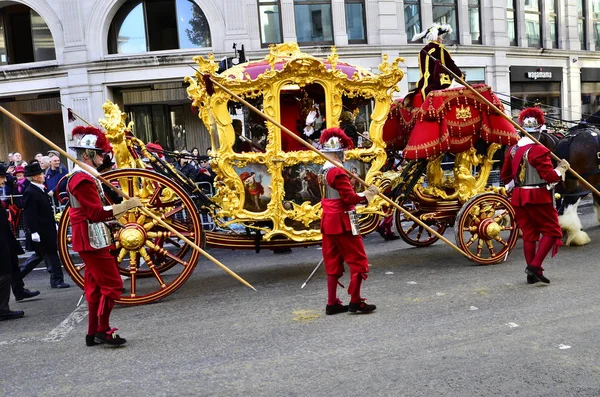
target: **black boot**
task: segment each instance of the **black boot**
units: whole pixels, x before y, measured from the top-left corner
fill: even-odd
[[[103,342],[96,341],[95,336],[96,335],[86,335],[86,346],[93,346],[101,344]]]
[[[118,346],[122,345],[126,343],[126,339],[122,338],[114,332],[118,330],[115,327],[104,332],[98,332],[95,336],[95,340],[100,343],[105,343],[112,346]]]
[[[24,316],[24,311],[9,311],[2,314],[0,314],[0,321],[2,321],[16,319],[20,318]]]
[[[541,282],[546,284],[550,284],[550,280],[546,278],[543,274],[543,271],[538,267],[533,267],[528,265],[526,268],[525,272],[527,275],[532,277],[532,280],[536,280],[537,282]],[[529,278],[528,281],[529,283]]]
[[[536,277],[529,275],[527,275],[527,284],[534,284],[538,282],[538,279]]]
[[[349,311],[353,313],[357,312],[366,313],[370,313],[376,310],[376,305],[368,304],[367,304],[364,300],[359,303],[352,303],[352,301],[349,305]]]
[[[27,289],[23,289],[22,291],[16,292],[14,294],[16,302],[17,301],[22,301],[23,299],[27,299],[40,295],[40,291],[31,291]]]
[[[348,305],[344,305],[340,303],[337,303],[333,305],[326,305],[326,315],[335,315],[335,314],[348,312],[349,308]]]

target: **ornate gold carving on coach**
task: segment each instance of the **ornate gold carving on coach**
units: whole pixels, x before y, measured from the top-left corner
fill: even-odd
[[[419,185],[415,188],[423,194],[439,198],[445,200],[451,200],[458,199],[462,204],[478,194],[487,191],[500,192],[501,188],[492,186],[486,187],[492,168],[494,161],[492,160],[495,153],[502,145],[494,143],[489,145],[486,155],[477,154],[476,150],[472,147],[468,150],[457,154],[455,158],[453,172],[453,178],[445,174],[441,167],[441,162],[443,155],[429,162],[426,170],[428,186]],[[472,172],[473,168],[477,170],[474,176]]]
[[[227,105],[232,98],[217,86],[213,95],[208,95],[201,80],[202,76],[198,73],[194,78],[186,77],[189,86],[187,90],[193,105],[199,109],[199,116],[211,132],[213,143],[213,170],[217,173],[216,192],[212,199],[221,207],[217,211],[216,218],[228,218],[234,222],[265,231],[262,238],[268,240],[275,236],[283,236],[296,241],[320,240],[319,224],[321,213],[321,203],[304,199],[293,201],[286,198],[283,173],[286,168],[306,169],[324,162],[318,155],[309,150],[287,151],[282,150],[282,132],[272,123],[266,122],[266,143],[265,152],[234,152],[233,147],[236,137],[231,125],[232,119]],[[285,87],[295,85],[301,88],[313,84],[320,84],[326,99],[323,113],[327,115],[324,127],[338,126],[344,99],[361,97],[372,100],[373,106],[369,134],[373,147],[355,149],[348,152],[348,159],[369,163],[365,178],[371,184],[386,160],[385,145],[382,138],[383,128],[392,100],[392,94],[398,90],[397,84],[405,74],[398,66],[402,59],[398,57],[391,65],[384,56],[378,74],[340,62],[337,49],[333,46],[327,59],[323,60],[302,52],[295,42],[270,46],[263,69],[257,69],[258,62],[237,65],[218,76],[216,72],[218,67],[213,58],[194,57],[198,71],[204,74],[210,74],[211,78],[245,99],[262,99],[258,107],[266,114],[280,121],[282,109],[280,96]],[[260,211],[249,211],[246,197],[249,193],[241,179],[241,172],[252,168],[270,178],[269,185],[270,197],[262,196],[269,201]],[[362,214],[379,214],[381,201],[375,200],[367,207],[360,208]],[[269,222],[269,228],[261,228],[252,224],[261,221]],[[349,67],[354,67],[353,76],[347,75]]]

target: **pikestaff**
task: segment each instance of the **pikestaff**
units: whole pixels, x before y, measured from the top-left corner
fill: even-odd
[[[0,105],[0,111],[41,140],[54,149],[97,178],[105,185],[127,200],[131,198],[126,193],[115,186],[102,177],[96,170],[82,163],[65,151],[7,110]],[[257,290],[250,284],[222,263],[202,249],[196,244],[190,240],[148,209],[144,207],[140,207],[141,211],[171,232],[226,272],[240,282],[255,291]]]
[[[203,79],[208,94],[212,95],[214,92],[213,84],[216,85],[232,97],[283,131],[295,140],[345,172],[349,177],[354,179],[367,189],[370,185],[362,179],[348,170],[344,168],[343,164],[335,158],[324,153],[319,150],[268,115],[262,112],[238,95],[233,92],[223,85],[216,81],[208,74],[204,74],[194,69]],[[427,225],[408,211],[380,192],[379,191],[378,196],[393,207],[401,211],[404,215],[412,220],[463,255],[469,259],[472,257],[462,250],[439,233]]]
[[[433,60],[439,62],[438,64],[442,67],[456,79],[459,83],[463,85],[477,96],[481,100],[497,112],[501,116],[508,121],[523,134],[529,138],[535,143],[543,146],[539,141],[511,118],[493,104],[459,76],[454,73],[430,54],[428,54]],[[584,178],[571,168],[566,171],[570,171],[576,178],[598,196],[600,197],[600,192],[592,185],[584,179]],[[551,157],[558,162],[562,160],[558,156],[551,152],[550,153]]]

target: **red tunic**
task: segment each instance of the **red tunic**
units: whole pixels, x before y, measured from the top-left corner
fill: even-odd
[[[101,302],[101,298],[105,297],[111,300],[117,300],[121,295],[123,285],[115,258],[110,252],[111,246],[100,249],[95,249],[90,246],[86,221],[97,222],[114,219],[112,212],[104,209],[95,180],[88,174],[84,172],[77,172],[69,179],[68,190],[80,203],[80,208],[71,208],[70,212],[72,228],[72,244],[73,250],[79,253],[86,266],[84,277],[84,290],[88,303],[94,303]]]
[[[527,156],[529,162],[537,171],[540,177],[545,181],[549,183],[557,183],[561,178],[555,171],[549,155],[550,150],[542,145],[532,144],[528,144],[517,148],[514,158],[518,159],[522,158],[523,153],[529,149]],[[526,189],[515,187],[511,197],[511,202],[513,206],[523,206],[527,204],[534,204],[553,203],[553,198],[550,190],[543,187],[535,189]],[[501,173],[502,180],[506,184],[515,179],[518,171],[518,165],[513,164],[513,159],[510,155],[512,148],[507,148],[504,164]]]
[[[355,210],[355,204],[366,203],[365,197],[356,194],[345,171],[336,167],[329,170],[327,174],[327,183],[332,187],[338,191],[340,195],[340,199],[321,199],[322,206],[321,233],[330,235],[351,232],[351,228],[349,218],[345,211]]]
[[[104,209],[97,187],[96,183],[90,175],[84,172],[77,172],[69,179],[68,186],[69,192],[80,202],[81,208],[70,208],[70,212],[72,228],[72,242],[73,250],[77,252],[86,251],[97,251],[90,246],[87,226],[87,221],[94,222],[106,221],[114,218],[112,211],[108,211]]]
[[[349,217],[346,211],[354,210],[356,204],[367,202],[366,198],[356,194],[350,182],[349,178],[344,171],[338,168],[331,168],[327,174],[327,183],[339,192],[340,199],[321,199],[323,212],[321,217],[322,249],[325,267],[327,274],[341,276],[344,271],[343,262],[349,266],[351,273],[368,273],[368,262],[361,235],[352,235]]]
[[[557,238],[556,246],[561,245],[562,231],[559,224],[557,211],[554,207],[552,192],[543,186],[536,188],[525,188],[515,187],[512,192],[511,203],[515,209],[515,213],[518,226],[523,232],[523,241],[538,241],[540,235]],[[549,155],[550,151],[546,147],[536,144],[528,144],[517,148],[514,159],[510,156],[511,148],[507,150],[501,174],[502,181],[506,184],[515,179],[519,170],[517,160],[521,159],[523,153],[529,149],[527,156],[529,163],[535,168],[542,179],[549,183],[557,183],[561,178],[554,169]]]

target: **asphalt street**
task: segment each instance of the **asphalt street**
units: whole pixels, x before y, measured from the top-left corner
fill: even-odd
[[[551,280],[550,286],[526,285],[521,241],[504,264],[479,267],[440,242],[428,248],[412,248],[399,241],[385,242],[375,233],[364,240],[372,267],[362,294],[379,307],[373,315],[349,314],[325,316],[326,288],[322,268],[304,290],[299,288],[321,258],[319,248],[296,249],[291,255],[244,251],[210,250],[213,255],[256,287],[257,293],[245,287],[206,260],[201,261],[190,279],[180,290],[156,304],[133,307],[117,307],[111,321],[128,340],[126,348],[86,347],[87,311],[85,303],[76,308],[82,290],[75,286],[65,290],[50,289],[48,273],[40,269],[26,278],[27,287],[41,290],[40,298],[17,303],[11,300],[11,308],[25,310],[26,316],[20,320],[0,322],[1,396],[456,396],[600,396],[600,305],[598,297],[600,242],[600,229],[591,207],[582,208],[584,228],[593,241],[585,247],[565,247],[546,263],[546,274]],[[341,281],[347,285],[347,274]]]

